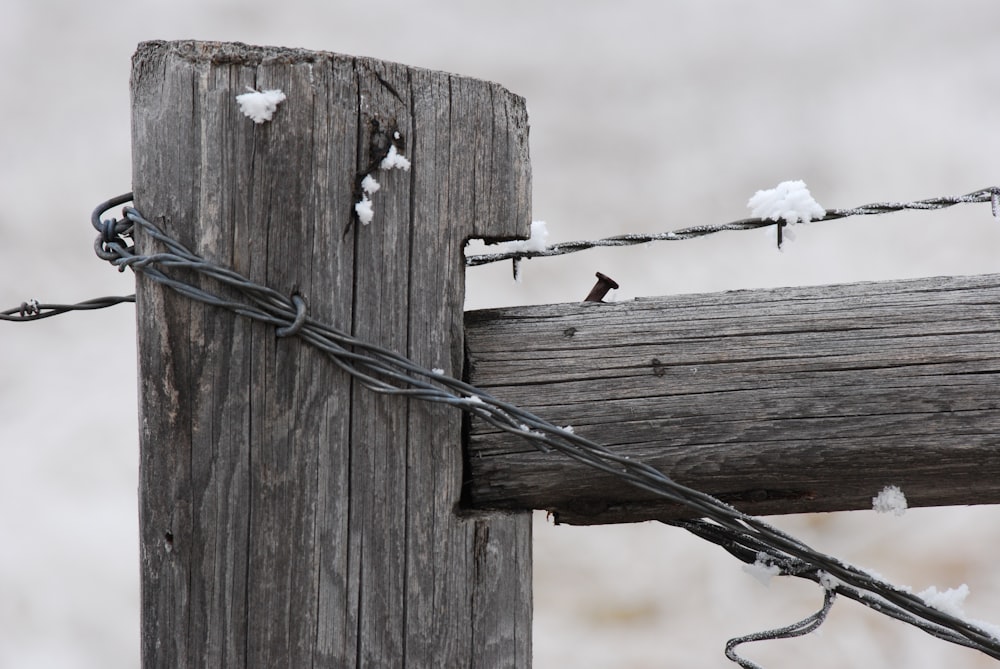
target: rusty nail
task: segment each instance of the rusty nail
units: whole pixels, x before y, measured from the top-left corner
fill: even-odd
[[[584,300],[587,302],[602,302],[603,299],[610,290],[619,288],[619,284],[604,274],[597,272],[596,276],[598,280],[593,288]]]

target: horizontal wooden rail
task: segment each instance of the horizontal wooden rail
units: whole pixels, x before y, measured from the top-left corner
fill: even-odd
[[[754,515],[872,508],[872,497],[888,484],[901,486],[911,506],[1000,503],[1000,274],[664,297],[621,303],[579,303],[466,312],[467,371],[473,384],[623,454],[646,461],[686,485],[709,492]],[[466,505],[481,509],[548,509],[563,523],[592,524],[684,517],[684,509],[553,453],[540,453],[526,441],[473,419],[467,441]]]

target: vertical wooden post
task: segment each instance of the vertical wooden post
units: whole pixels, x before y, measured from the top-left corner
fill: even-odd
[[[295,338],[277,339],[273,329],[177,295],[137,275],[141,432],[140,491],[144,667],[524,667],[530,664],[531,588],[530,515],[465,518],[456,513],[462,483],[461,414],[449,408],[372,394]],[[494,84],[374,60],[307,51],[200,42],[141,43],[133,60],[133,185],[137,209],[195,251],[279,291],[304,295],[313,317],[454,375],[462,373],[464,272],[462,248],[467,238],[527,236],[531,190],[524,101]],[[393,140],[413,167],[372,173],[382,186],[373,196],[374,220],[366,226],[353,219],[358,180]],[[240,113],[235,97],[249,88],[282,90],[287,96],[270,122],[257,125]]]

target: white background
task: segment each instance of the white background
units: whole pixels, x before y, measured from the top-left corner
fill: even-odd
[[[0,309],[34,298],[46,303],[133,292],[132,275],[120,275],[94,257],[88,215],[97,202],[130,189],[129,60],[140,40],[196,38],[311,48],[382,58],[496,81],[527,98],[530,112],[535,218],[548,221],[552,242],[744,218],[749,195],[787,179],[805,179],[819,203],[829,208],[968,192],[1000,182],[1000,6],[989,0],[864,2],[527,2],[330,2],[237,0],[3,0],[0,20]],[[116,668],[138,666],[137,436],[134,307],[121,306],[102,312],[73,314],[33,324],[0,324],[0,668]],[[818,605],[822,594],[812,585],[775,582],[766,590],[720,550],[672,529],[650,525],[591,528],[553,527],[537,517],[535,541],[535,667],[731,667],[721,654],[726,638],[799,619]],[[521,284],[511,282],[509,265],[469,270],[468,308],[580,300],[600,269],[623,285],[614,299],[671,293],[1000,271],[1000,227],[983,204],[941,213],[917,213],[804,226],[784,253],[775,252],[760,231],[722,234],[705,240],[526,262]],[[1000,585],[994,569],[1000,542],[1000,513],[987,507],[913,510],[902,518],[865,512],[774,519],[810,543],[915,588],[971,586],[970,616],[1000,622]],[[993,663],[844,601],[819,635],[749,648],[747,654],[768,667],[986,667]]]

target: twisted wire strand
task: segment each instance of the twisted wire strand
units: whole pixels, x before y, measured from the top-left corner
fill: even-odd
[[[56,304],[40,303],[36,300],[31,299],[16,307],[0,312],[0,320],[18,322],[40,320],[72,311],[98,310],[123,303],[135,303],[135,295],[99,297],[73,304]]]
[[[470,267],[507,260],[517,261],[530,258],[558,256],[600,247],[622,247],[662,241],[682,241],[728,231],[750,230],[771,226],[786,226],[786,222],[755,218],[746,218],[719,225],[699,225],[661,233],[645,234],[632,233],[595,240],[585,240],[562,242],[550,245],[543,250],[514,250],[470,255],[466,257],[466,265]],[[827,209],[824,216],[810,221],[812,223],[856,216],[875,215],[910,210],[933,210],[946,208],[959,204],[990,202],[994,218],[1000,219],[1000,187],[989,187],[959,196],[945,196],[910,202],[891,202],[875,203],[847,209]]]
[[[165,234],[132,207],[124,208],[121,220],[100,221],[100,214],[131,199],[128,195],[104,203],[93,219],[99,234],[94,246],[98,255],[123,271],[127,267],[188,297],[268,324],[291,336],[297,336],[327,355],[330,361],[372,392],[439,403],[458,408],[482,419],[501,430],[523,438],[542,451],[556,451],[580,463],[614,475],[632,485],[689,508],[701,519],[669,523],[720,545],[741,560],[753,562],[763,555],[781,568],[783,573],[829,584],[833,590],[886,615],[919,628],[940,639],[975,649],[1000,660],[1000,640],[975,624],[929,606],[920,598],[836,558],[820,553],[795,538],[707,494],[682,485],[651,466],[612,451],[473,386],[421,366],[395,352],[361,340],[302,314],[302,301],[281,294],[200,257]],[[173,270],[189,271],[222,285],[239,297],[227,298],[171,276]],[[163,246],[165,251],[139,256],[128,242],[137,229]],[[814,615],[793,628],[810,630],[822,622]],[[994,191],[979,191],[954,201],[983,201],[965,199]]]
[[[726,657],[744,669],[763,669],[759,665],[738,655],[735,651],[736,647],[745,643],[792,638],[804,635],[816,630],[825,620],[835,600],[836,592],[825,588],[823,604],[820,609],[806,618],[787,626],[770,630],[754,633],[731,639],[726,643],[725,650]]]

